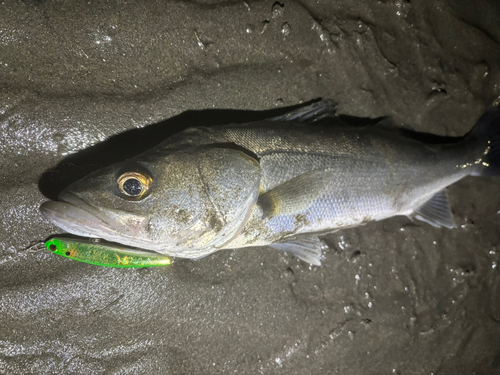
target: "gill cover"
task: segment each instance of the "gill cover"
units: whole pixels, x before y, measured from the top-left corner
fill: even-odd
[[[162,178],[165,184],[154,192],[158,201],[149,222],[149,233],[151,241],[170,242],[170,250],[174,252],[182,251],[183,255],[189,257],[202,256],[204,252],[209,253],[229,242],[239,233],[247,221],[258,198],[261,178],[261,169],[258,161],[242,152],[231,148],[210,148],[206,147],[183,151],[172,154]],[[158,250],[169,250],[167,243],[165,248]],[[164,180],[167,175],[169,181]]]

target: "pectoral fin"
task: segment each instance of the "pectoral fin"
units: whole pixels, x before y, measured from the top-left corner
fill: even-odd
[[[314,201],[320,197],[333,178],[333,172],[322,170],[315,170],[296,177],[276,187],[260,196],[258,201],[261,206],[266,217],[271,217],[281,215],[296,214],[306,209],[312,205]]]
[[[305,238],[289,242],[272,244],[268,246],[278,250],[287,252],[308,263],[312,264],[316,266],[321,266],[321,261],[322,251],[328,247],[325,242],[315,236],[313,237]]]
[[[440,191],[424,204],[422,206],[415,210],[414,218],[425,222],[435,227],[455,228],[456,226],[453,220],[453,215],[449,204],[447,195],[445,191]]]

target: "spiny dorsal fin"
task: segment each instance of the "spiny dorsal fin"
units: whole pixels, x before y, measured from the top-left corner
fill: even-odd
[[[292,121],[317,124],[326,119],[329,118],[335,117],[336,113],[336,108],[337,103],[335,101],[327,99],[328,100],[323,100],[287,113],[283,115],[277,116],[268,119],[266,120],[273,121]]]
[[[315,170],[294,178],[274,188],[260,196],[258,201],[266,217],[271,217],[279,215],[286,215],[298,213],[310,207],[315,200],[320,197],[328,185],[333,179],[333,174],[331,171],[319,170]]]
[[[423,221],[435,227],[455,228],[456,226],[453,220],[453,217],[446,192],[443,190],[434,195],[433,197],[416,210],[414,217],[419,220]]]

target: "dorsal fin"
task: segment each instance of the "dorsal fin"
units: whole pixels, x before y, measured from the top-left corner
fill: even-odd
[[[453,220],[453,217],[446,192],[444,190],[439,192],[417,209],[415,211],[414,217],[419,220],[426,222],[435,227],[455,228],[456,226]]]
[[[266,120],[273,121],[291,121],[307,123],[312,124],[318,124],[329,118],[333,118],[336,117],[336,106],[337,104],[334,100],[326,99],[301,108],[295,110],[287,113],[283,115],[277,116],[268,119]]]

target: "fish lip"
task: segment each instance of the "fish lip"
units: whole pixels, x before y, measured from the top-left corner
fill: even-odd
[[[104,212],[88,203],[73,193],[63,191],[59,196],[59,201],[49,201],[45,202],[40,206],[40,210],[44,217],[55,225],[72,234],[88,237],[98,238],[115,236],[116,232],[112,229],[112,225]]]
[[[47,201],[40,206],[40,210],[45,218],[58,227],[72,234],[87,237],[102,237],[96,233],[110,231],[110,228],[98,218],[86,211],[67,202]]]
[[[98,207],[96,207],[88,203],[80,197],[74,193],[66,191],[62,191],[58,197],[59,201],[69,204],[73,207],[84,211],[93,216],[104,224],[111,228],[113,223],[111,222],[109,217],[107,217],[105,212]]]
[[[114,233],[117,231],[112,228],[117,227],[121,225],[114,219],[109,215],[109,211],[113,210],[98,207],[86,202],[85,200],[76,194],[68,191],[62,191],[58,197],[59,201],[67,203],[76,208],[86,212],[94,217],[100,221],[104,225],[108,227],[108,229]]]
[[[97,217],[96,213],[97,213],[98,210],[73,193],[65,191],[64,191],[59,194],[58,198],[60,202],[62,202],[70,204],[70,205],[75,207]]]
[[[45,202],[40,206],[40,210],[45,218],[58,227],[69,233],[80,236],[95,238],[102,238],[109,241],[131,246],[142,247],[156,251],[152,245],[151,241],[143,238],[139,239],[135,236],[129,234],[123,233],[123,223],[121,223],[119,217],[113,214],[113,209],[102,208],[94,206],[84,200],[76,194],[68,191],[63,191],[58,197],[60,201],[49,201]]]

